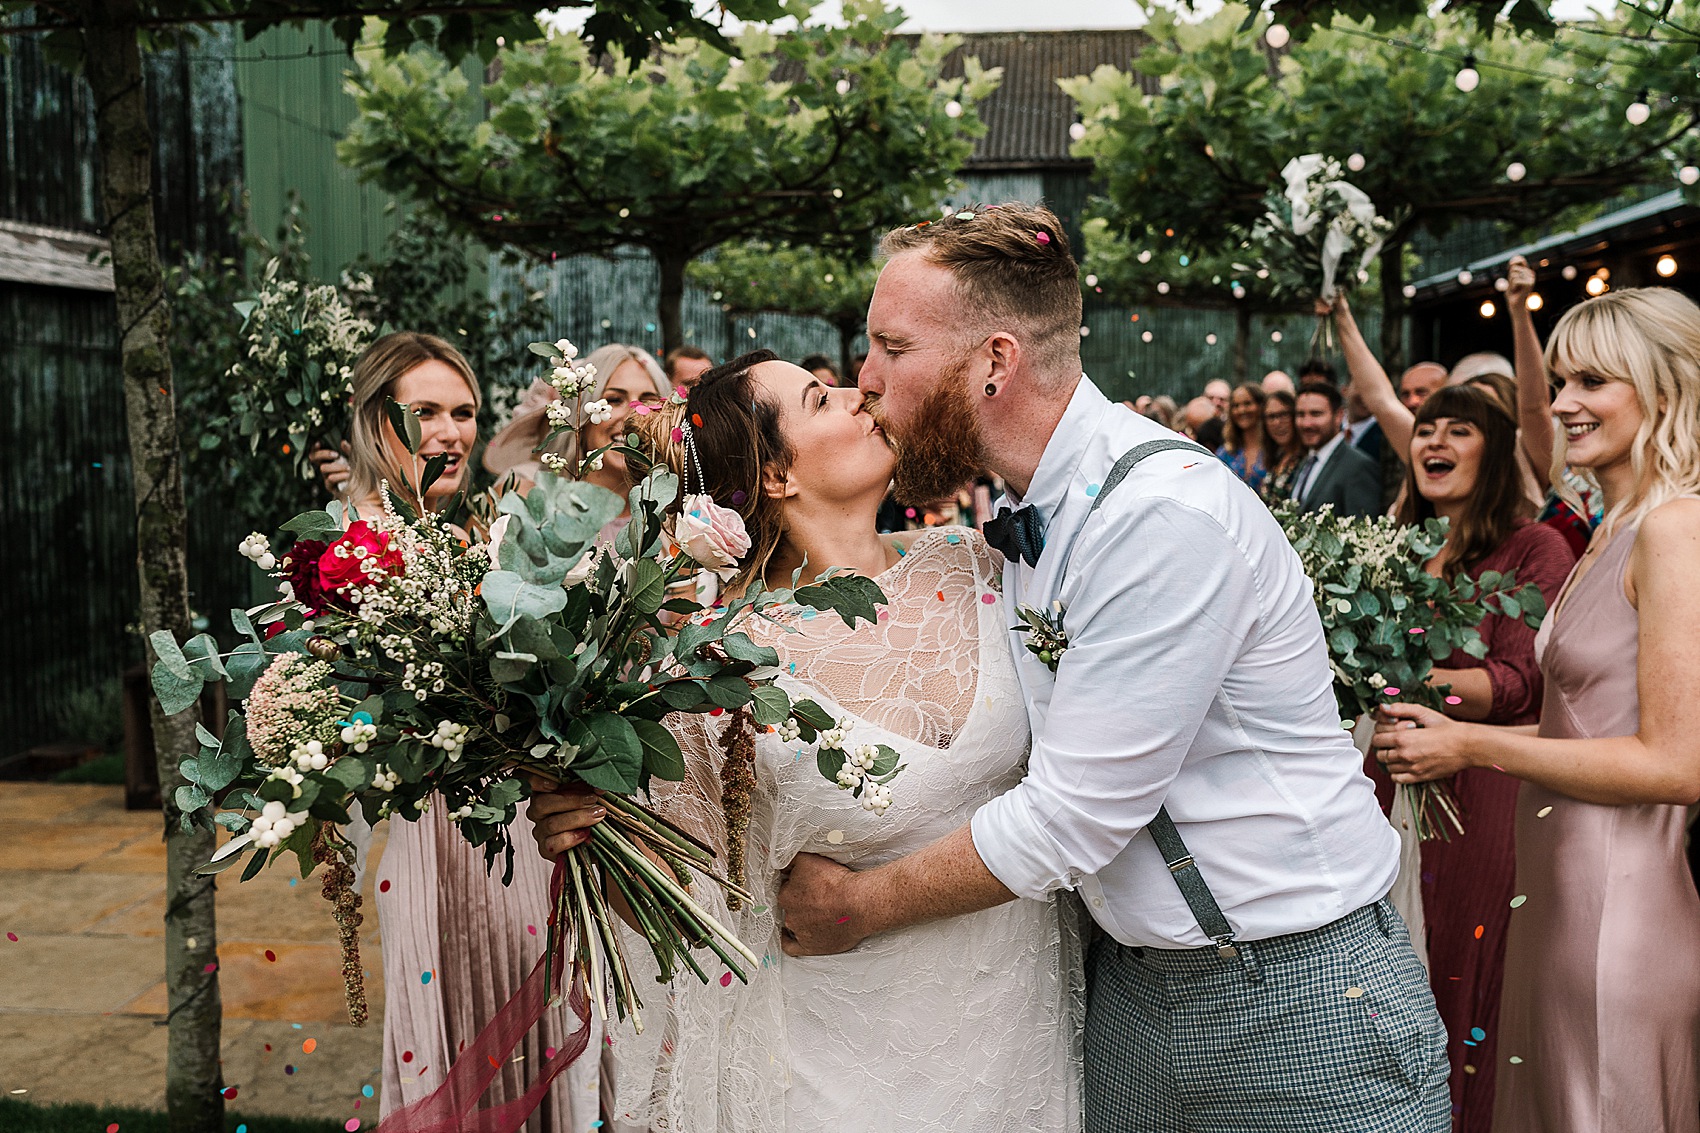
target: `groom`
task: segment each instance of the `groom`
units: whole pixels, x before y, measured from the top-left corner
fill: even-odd
[[[1059,614],[1066,643],[1042,660],[1020,630],[1011,634],[1033,736],[1028,776],[955,833],[908,857],[858,874],[821,857],[799,857],[779,898],[791,955],[845,952],[870,935],[1074,888],[1105,933],[1089,958],[1085,1114],[1088,1133],[1356,1133],[1450,1129],[1445,1034],[1403,924],[1385,899],[1397,871],[1398,846],[1336,711],[1323,632],[1301,564],[1265,507],[1218,459],[1109,401],[1081,371],[1078,271],[1058,219],[1045,208],[1009,203],[891,232],[866,325],[871,347],[859,381],[899,451],[897,498],[945,497],[984,466],[1004,478],[1010,493],[987,537],[1005,553],[1004,598],[1011,626],[1022,609]]]

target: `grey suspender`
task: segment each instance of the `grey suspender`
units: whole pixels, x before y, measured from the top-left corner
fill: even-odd
[[[1225,959],[1239,955],[1233,932],[1164,805],[1147,826],[1182,895],[1200,927],[1215,942],[1218,955]],[[1089,518],[1133,467],[1149,456],[1170,450],[1192,450],[1214,459],[1207,449],[1191,442],[1175,438],[1149,441],[1136,446],[1120,458],[1103,481],[1088,513]]]

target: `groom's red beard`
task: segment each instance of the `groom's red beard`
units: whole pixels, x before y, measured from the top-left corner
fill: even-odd
[[[969,361],[965,359],[949,367],[906,425],[898,426],[889,418],[876,398],[868,407],[895,450],[894,495],[905,504],[928,504],[948,499],[985,470],[983,433],[965,384]]]

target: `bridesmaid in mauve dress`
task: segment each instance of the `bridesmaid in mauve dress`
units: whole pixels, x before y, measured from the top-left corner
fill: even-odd
[[[1607,517],[1536,640],[1546,690],[1538,729],[1463,724],[1413,705],[1388,706],[1372,742],[1398,782],[1429,781],[1469,767],[1493,766],[1523,780],[1516,815],[1517,892],[1506,954],[1494,1127],[1497,1133],[1700,1133],[1700,902],[1683,853],[1687,810],[1700,797],[1700,593],[1692,579],[1700,553],[1700,307],[1677,292],[1657,288],[1621,290],[1569,310],[1554,330],[1546,361],[1560,387],[1552,409],[1566,427],[1570,465],[1590,469],[1603,489]]]

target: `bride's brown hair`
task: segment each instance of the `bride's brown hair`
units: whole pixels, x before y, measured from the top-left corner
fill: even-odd
[[[784,537],[782,502],[764,492],[764,478],[786,474],[794,455],[781,429],[779,408],[763,395],[751,371],[759,364],[780,359],[772,350],[755,350],[708,371],[688,391],[684,404],[674,401],[637,420],[637,428],[652,459],[663,464],[681,478],[683,494],[708,494],[718,506],[737,512],[744,521],[752,547],[739,563],[739,571],[728,588],[740,592],[752,579],[761,578]]]

